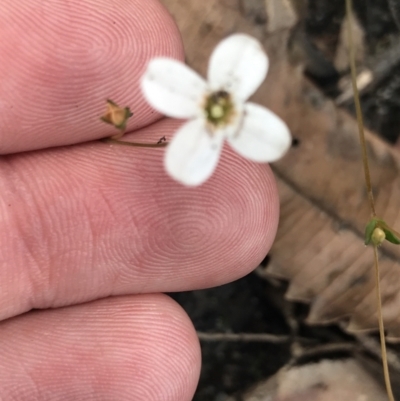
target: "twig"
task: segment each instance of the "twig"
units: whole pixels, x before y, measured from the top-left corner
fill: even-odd
[[[204,341],[208,341],[212,342],[217,341],[242,342],[257,342],[280,343],[286,343],[290,341],[290,336],[286,335],[276,335],[265,333],[213,333],[199,332],[198,330],[197,334],[200,340]]]
[[[392,75],[394,70],[400,63],[400,43],[397,39],[389,48],[379,53],[375,60],[368,63],[369,64],[367,69],[358,74],[357,79],[359,92],[364,95],[373,91],[386,79]],[[342,94],[336,99],[336,104],[343,104],[355,99],[349,96],[354,94],[351,87],[347,89],[347,85]]]
[[[318,345],[311,348],[305,349],[303,347],[294,355],[288,365],[293,365],[298,363],[301,359],[308,358],[317,357],[323,354],[339,352],[355,352],[359,350],[359,346],[353,343],[343,342],[339,343],[333,343]]]
[[[382,353],[380,343],[374,338],[370,336],[363,334],[359,334],[353,333],[357,340],[366,351],[375,356],[382,358]],[[387,349],[387,357],[389,366],[393,369],[400,373],[400,360],[397,355],[397,354]]]

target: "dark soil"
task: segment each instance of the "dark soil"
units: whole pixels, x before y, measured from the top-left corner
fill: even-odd
[[[366,126],[380,135],[388,141],[393,143],[397,142],[400,135],[400,15],[400,0],[353,0],[356,14],[363,28],[365,36],[366,52],[365,59],[359,67],[366,66],[373,69],[387,57],[391,49],[398,54],[394,64],[372,88],[361,95],[361,102]],[[339,32],[345,11],[343,0],[308,0],[308,11],[304,21],[306,36],[320,53],[320,60],[316,60],[319,55],[313,54],[314,60],[306,73],[329,95],[335,96],[339,93],[336,85],[340,77],[333,67],[333,58],[338,41]],[[354,113],[353,104],[351,100],[345,106]]]
[[[171,296],[182,305],[189,315],[198,331],[225,333],[256,333],[289,334],[289,329],[282,314],[271,302],[268,298],[268,290],[266,282],[253,273],[233,283],[212,289],[175,294]],[[211,342],[202,342],[203,368],[195,401],[225,400],[228,395],[240,394],[244,389],[259,381],[272,375],[289,360],[290,356],[289,344],[276,344],[253,342],[231,342],[221,341]]]
[[[203,361],[201,377],[194,401],[240,401],[245,391],[255,384],[271,376],[292,359],[291,347],[296,340],[300,345],[311,348],[321,345],[349,341],[350,337],[334,326],[309,328],[301,323],[309,310],[305,305],[290,303],[284,300],[285,284],[275,286],[253,272],[247,276],[235,282],[212,289],[170,294],[186,311],[191,318],[197,331],[212,333],[267,333],[292,337],[287,342],[280,344],[265,342],[231,341],[201,341]],[[295,333],[287,322],[289,316],[300,325]],[[345,357],[349,354],[341,351],[328,354],[330,358]],[[315,361],[327,355],[316,352],[310,359]],[[296,363],[308,363],[310,358],[303,360],[297,360]]]

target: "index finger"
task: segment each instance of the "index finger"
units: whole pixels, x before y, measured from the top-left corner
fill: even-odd
[[[183,53],[179,33],[171,17],[157,0],[84,0],[33,2],[29,0],[3,0],[0,5],[0,122],[0,153],[4,154],[88,141],[116,134],[115,129],[101,122],[99,118],[105,111],[106,106],[105,99],[110,98],[121,105],[130,107],[134,114],[128,125],[129,132],[147,125],[160,117],[144,101],[139,88],[139,79],[149,59],[159,55],[182,59]]]

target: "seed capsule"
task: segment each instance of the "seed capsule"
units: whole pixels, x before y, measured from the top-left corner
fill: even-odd
[[[128,120],[133,114],[128,107],[123,108],[119,106],[111,100],[107,100],[107,110],[105,114],[101,118],[102,121],[112,125],[121,130],[125,130],[126,126]]]
[[[385,240],[386,236],[385,232],[380,228],[378,227],[376,227],[373,231],[371,238],[372,243],[377,246],[380,246],[383,242]]]

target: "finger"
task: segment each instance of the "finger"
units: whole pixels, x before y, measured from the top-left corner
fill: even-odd
[[[0,216],[0,245],[2,262],[0,272],[0,317],[4,318],[35,308],[57,307],[113,295],[152,292],[180,291],[219,285],[241,277],[255,268],[268,252],[276,232],[279,205],[274,179],[268,166],[251,163],[225,148],[215,174],[202,186],[194,188],[184,187],[167,176],[163,167],[164,150],[125,147],[98,142],[9,156],[0,161]],[[140,135],[131,135],[136,140],[156,140],[165,135],[168,139],[177,128],[177,121],[164,120],[142,130]]]
[[[0,122],[0,154],[9,153],[60,145],[71,144],[117,134],[114,128],[100,121],[100,117],[106,110],[106,99],[110,98],[122,106],[129,106],[134,114],[129,123],[128,130],[134,130],[160,118],[144,101],[138,83],[149,59],[157,55],[162,55],[182,59],[183,55],[179,33],[170,16],[157,0],[83,0],[73,0],[66,2],[51,0],[43,2],[3,0],[0,4]]]
[[[170,299],[161,295],[141,295],[130,297],[114,298],[62,309],[31,313],[0,323],[0,346],[2,357],[0,361],[0,399],[5,400],[75,401],[80,400],[94,401],[98,400],[173,401],[191,401],[197,384],[201,360],[198,341],[192,324],[182,309]]]

